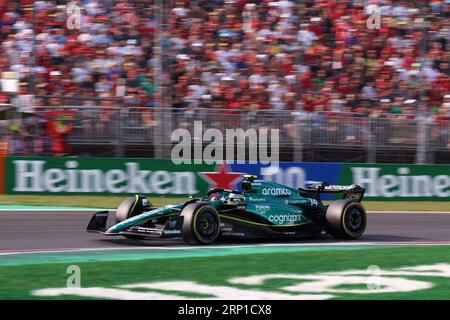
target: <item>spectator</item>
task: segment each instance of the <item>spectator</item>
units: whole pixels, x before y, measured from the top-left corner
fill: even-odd
[[[118,98],[101,107],[119,106],[138,108],[172,107],[177,108],[224,108],[227,114],[237,114],[245,110],[266,110],[312,112],[352,112],[373,117],[386,116],[403,118],[426,114],[440,117],[448,112],[450,89],[450,2],[441,0],[433,1],[367,1],[219,0],[166,0],[162,9],[153,0],[88,0],[72,1],[82,8],[80,30],[67,28],[67,1],[40,1],[18,0],[0,4],[0,72],[13,71],[19,76],[21,94],[41,95],[35,101],[37,105],[59,106],[70,101],[60,96],[80,96],[90,101],[95,97]],[[369,29],[366,22],[378,3],[381,11],[380,29]],[[11,95],[0,91],[0,102],[11,102]],[[25,142],[15,136],[14,145],[19,146]],[[101,115],[106,119],[111,116],[107,112]],[[42,149],[37,142],[36,150]]]
[[[355,112],[361,109],[359,105],[372,106],[368,111],[376,113],[381,99],[393,99],[397,90],[402,104],[409,99],[417,99],[419,95],[425,95],[422,101],[430,101],[428,95],[441,102],[448,89],[441,88],[434,90],[430,84],[436,81],[440,72],[448,75],[449,62],[448,47],[448,9],[450,4],[439,1],[440,6],[426,2],[385,1],[381,9],[383,16],[381,30],[367,30],[366,23],[372,5],[359,1],[314,1],[304,4],[296,4],[293,0],[278,1],[213,1],[207,7],[205,1],[175,1],[173,18],[170,22],[171,46],[168,55],[175,57],[176,72],[173,76],[175,88],[182,83],[186,90],[183,98],[189,107],[198,107],[199,93],[191,91],[192,86],[202,89],[202,94],[218,96],[223,102],[223,106],[236,106],[235,95],[229,94],[217,79],[224,73],[228,79],[227,87],[238,87],[242,81],[248,81],[250,94],[243,95],[247,101],[240,100],[240,104],[251,104],[254,94],[264,98],[257,103],[258,108],[290,109],[283,96],[301,96],[304,110],[315,111],[316,105],[325,110],[336,109],[336,100],[325,97],[309,100],[320,92],[340,92],[345,100],[346,110]],[[422,19],[433,22],[437,27],[430,26],[423,32]],[[197,77],[201,78],[202,84],[193,83]],[[289,85],[283,80],[292,75]],[[174,99],[178,100],[179,93],[174,90]],[[198,28],[200,19],[205,28]],[[394,114],[404,109],[395,108]]]

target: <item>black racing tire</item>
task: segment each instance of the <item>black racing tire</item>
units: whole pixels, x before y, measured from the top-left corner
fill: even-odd
[[[133,197],[129,197],[122,201],[119,205],[116,211],[115,220],[116,224],[121,222],[132,217],[142,213],[144,209],[141,202],[144,197],[136,195]],[[124,235],[125,238],[132,240],[141,240],[146,238],[145,236],[135,235]]]
[[[180,216],[182,216],[183,220],[181,233],[184,240],[189,244],[193,245],[200,244],[205,245],[213,243],[219,237],[220,231],[220,219],[217,210],[213,207],[207,204],[199,202],[201,203],[193,203],[186,206],[181,212]]]
[[[116,211],[115,220],[116,224],[121,222],[132,217],[140,214],[144,212],[146,208],[143,205],[143,201],[146,201],[148,208],[152,206],[150,202],[143,196],[135,195],[135,196],[127,198],[120,203]]]
[[[328,207],[325,214],[326,222],[326,231],[336,238],[339,239],[353,240],[359,238],[364,233],[367,222],[367,218],[366,211],[362,204],[358,202],[349,200],[338,200],[331,203]]]
[[[133,216],[132,208],[136,201],[136,197],[128,197],[120,203],[116,211],[115,220],[116,224],[121,222]]]

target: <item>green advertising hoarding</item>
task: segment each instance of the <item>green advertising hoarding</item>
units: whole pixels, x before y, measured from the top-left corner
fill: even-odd
[[[366,189],[365,200],[427,200],[446,201],[450,200],[450,165],[417,165],[395,164],[344,164],[340,175],[339,184],[358,184]]]
[[[136,194],[179,196],[204,194],[210,185],[200,172],[214,172],[215,166],[203,165],[175,165],[169,160],[158,159],[80,158],[34,157],[8,157],[6,163],[6,193],[13,194]]]
[[[35,157],[6,157],[5,170],[6,184],[4,189],[7,194],[128,194],[140,193],[151,196],[160,195],[172,196],[203,195],[211,186],[229,189],[239,187],[239,178],[245,173],[255,174],[262,178],[286,184],[292,183],[292,187],[303,187],[305,183],[315,181],[326,181],[330,183],[343,185],[358,184],[366,189],[365,200],[421,200],[444,201],[450,200],[450,165],[367,164],[351,163],[280,163],[277,173],[260,164],[199,165],[195,164],[174,165],[170,159],[114,158],[69,158]],[[267,176],[268,172],[276,176]]]

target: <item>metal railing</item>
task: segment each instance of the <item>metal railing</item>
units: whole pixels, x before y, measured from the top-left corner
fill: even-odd
[[[127,147],[160,148],[162,157],[168,157],[175,142],[171,141],[171,134],[175,129],[184,128],[190,132],[193,143],[196,138],[194,128],[195,121],[201,121],[201,133],[210,128],[219,129],[224,133],[228,129],[279,129],[279,142],[281,153],[290,154],[286,160],[311,161],[310,152],[341,150],[348,153],[359,152],[367,162],[377,162],[381,153],[408,152],[416,163],[433,162],[435,153],[441,152],[450,162],[450,121],[438,121],[433,118],[422,119],[411,116],[394,117],[386,116],[375,118],[355,113],[309,113],[285,111],[263,110],[253,111],[218,109],[174,109],[79,106],[53,107],[35,107],[35,115],[46,118],[49,111],[70,110],[73,119],[69,121],[74,128],[68,139],[73,146],[111,146],[114,156],[125,156]],[[342,161],[329,156],[329,161]]]
[[[350,114],[340,113],[328,114],[318,113],[318,114],[303,121],[304,125],[304,133],[309,132],[309,138],[306,143],[318,145],[341,146],[365,146],[373,148],[416,148],[418,143],[418,132],[421,122],[416,119],[383,118],[372,118],[356,114]]]

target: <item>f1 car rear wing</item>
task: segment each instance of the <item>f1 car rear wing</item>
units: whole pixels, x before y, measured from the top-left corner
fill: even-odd
[[[365,190],[364,188],[360,186],[355,184],[347,186],[339,185],[331,185],[326,182],[323,182],[310,185],[305,188],[299,188],[300,192],[312,193],[312,192],[316,193],[316,198],[320,201],[320,193],[343,193],[343,199],[347,199],[356,201],[361,202],[364,196]]]

